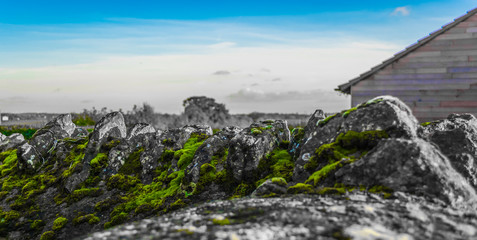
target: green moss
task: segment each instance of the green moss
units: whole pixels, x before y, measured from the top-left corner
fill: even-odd
[[[216,169],[212,164],[206,163],[200,167],[199,179],[192,193],[193,194],[197,194],[203,191],[204,188],[209,184],[215,181],[217,176],[216,175]]]
[[[337,116],[337,114],[333,114],[335,115],[331,115],[325,118],[326,119],[319,120],[317,121],[316,126],[317,126],[321,127],[327,124],[330,120]]]
[[[252,127],[251,132],[253,135],[258,135],[262,134],[262,130],[261,130],[258,128],[253,128]]]
[[[341,195],[345,194],[347,190],[344,188],[325,187],[324,187],[319,189],[318,190],[318,194],[323,195]]]
[[[201,146],[203,142],[207,137],[208,136],[204,135],[192,134],[190,138],[188,140],[184,145],[183,149],[177,150],[174,154],[174,159],[178,159],[178,160],[177,164],[180,169],[183,170],[191,163],[196,150]]]
[[[69,220],[63,217],[58,217],[58,218],[54,220],[52,228],[52,230],[56,231],[62,229],[67,223],[68,221]]]
[[[121,141],[117,139],[113,139],[115,140],[112,140],[108,142],[102,144],[100,148],[101,153],[102,152],[106,152],[106,153],[110,151],[112,149],[117,146],[121,143]]]
[[[138,184],[140,183],[140,180],[136,177],[120,174],[116,174],[112,176],[107,180],[107,184],[108,190],[110,190],[114,188],[119,189],[124,191],[128,191],[132,188],[133,188]]]
[[[144,150],[144,148],[140,148],[134,152],[126,159],[124,163],[121,167],[118,172],[122,174],[129,175],[134,175],[132,174],[139,176],[142,169],[142,165],[140,161],[140,156],[141,154]]]
[[[213,224],[218,225],[229,225],[231,224],[229,219],[227,218],[222,219],[218,219],[214,218],[215,219],[212,219]]]
[[[314,188],[312,185],[301,183],[297,183],[296,185],[292,186],[291,186],[287,189],[287,193],[292,194],[299,194],[301,193],[310,194],[315,192]]]
[[[45,232],[41,235],[40,240],[54,240],[55,238],[55,232],[53,231],[47,231]]]
[[[91,171],[90,169],[91,174],[96,175],[102,172],[104,168],[106,168],[108,164],[108,155],[105,153],[98,153],[95,158],[93,158],[90,162]]]
[[[355,107],[353,108],[352,108],[348,110],[343,112],[341,116],[344,118],[348,118],[346,117],[352,112],[357,110],[359,108]]]
[[[174,210],[185,207],[186,206],[188,205],[181,199],[179,199],[173,203],[169,206],[170,210]]]
[[[2,166],[1,164],[0,167],[1,176],[4,177],[8,175],[14,171],[17,165],[17,151],[18,150],[14,149],[12,150],[11,150],[0,153],[0,161],[2,162]],[[2,190],[4,190],[3,187]]]
[[[253,192],[254,189],[255,191],[255,187],[252,185],[247,184],[245,183],[241,183],[235,188],[233,196],[232,195],[231,199],[238,198],[240,198],[248,195]]]
[[[291,132],[291,138],[292,138],[294,143],[293,148],[291,151],[295,151],[295,150],[301,142],[304,137],[305,132],[304,129],[305,128],[298,127],[296,128],[294,128]]]
[[[349,131],[345,133],[341,133],[336,140],[342,148],[354,149],[352,148],[364,149],[368,150],[376,146],[378,142],[382,139],[389,138],[389,135],[385,131],[380,130],[376,131],[367,131],[361,132]]]
[[[384,186],[377,185],[379,186],[374,186],[368,189],[367,191],[370,193],[377,194],[381,194],[385,199],[391,197],[394,191],[391,188]]]
[[[257,187],[267,180],[275,177],[282,178],[286,181],[290,181],[293,174],[294,164],[292,157],[286,149],[276,148],[269,154],[264,158],[260,160],[256,176],[254,179],[249,179],[252,181],[256,180],[255,185]],[[259,179],[258,181],[255,179]]]
[[[72,221],[74,225],[83,224],[81,223],[86,223],[86,222],[92,225],[93,224],[97,223],[101,220],[98,217],[93,214],[86,214],[88,215],[79,216],[73,219],[73,221]]]
[[[275,177],[271,179],[272,183],[277,184],[282,186],[286,186],[287,185],[287,181],[284,178],[280,177]]]
[[[35,220],[31,223],[30,228],[34,230],[38,230],[44,226],[46,224],[41,220]]]
[[[342,167],[343,164],[339,161],[327,165],[319,170],[313,173],[305,182],[307,184],[311,183],[316,186],[319,182],[319,181],[327,176],[330,172],[334,170],[338,167]]]
[[[101,189],[97,188],[84,188],[80,189],[74,190],[68,198],[69,202],[76,202],[86,197],[97,197],[101,195],[103,193]]]
[[[384,131],[366,131],[362,132],[348,131],[348,132],[340,134],[333,143],[325,144],[321,145],[315,152],[315,155],[311,157],[309,161],[304,166],[305,170],[314,172],[305,183],[312,183],[315,185],[322,179],[328,176],[329,173],[346,164],[350,163],[364,156],[370,150],[376,146],[381,139],[387,138],[390,136]],[[320,165],[320,169],[316,170]]]
[[[111,221],[105,223],[104,226],[105,229],[121,224],[125,222],[128,218],[128,213],[123,212],[119,212],[121,213],[114,215],[111,219]]]
[[[141,213],[145,213],[150,212],[154,209],[152,205],[147,203],[145,203],[137,207],[136,208],[134,211],[136,215]]]

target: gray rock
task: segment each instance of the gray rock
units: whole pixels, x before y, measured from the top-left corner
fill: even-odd
[[[73,134],[76,128],[76,126],[72,121],[71,114],[62,114],[60,115],[59,115],[49,122],[42,128],[37,131],[32,138],[33,139],[37,136],[42,135],[48,132],[52,134],[52,137],[54,137],[54,139],[61,139],[69,137]]]
[[[259,186],[257,188],[251,195],[252,196],[259,196],[257,197],[264,196],[273,196],[282,195],[286,193],[287,191],[287,182],[282,178],[276,178],[272,179],[267,180]]]
[[[70,193],[74,191],[80,183],[84,182],[89,176],[90,172],[90,163],[93,158],[97,155],[102,145],[108,141],[124,139],[127,135],[127,133],[123,115],[119,112],[113,112],[108,114],[96,123],[94,130],[90,137],[88,144],[86,148],[85,155],[82,161],[82,168],[81,172],[77,173],[73,173],[66,181],[65,185],[65,189]]]
[[[143,166],[143,176],[145,176],[157,166],[153,160],[158,160],[147,157],[151,155],[151,147],[153,152],[155,150],[155,145],[161,145],[156,138],[157,132],[152,125],[144,123],[138,123],[132,127],[129,131],[125,141],[121,141],[119,145],[110,150],[109,155],[109,160],[108,167],[106,171],[109,175],[116,174],[130,154],[142,147],[148,152],[143,158],[141,162]],[[154,156],[157,154],[152,154]]]
[[[36,171],[40,168],[42,164],[48,161],[50,154],[54,151],[57,146],[59,139],[63,139],[71,136],[75,132],[76,126],[71,120],[71,114],[63,114],[56,117],[35,133],[29,141],[27,145],[22,145],[19,149],[19,164],[25,169],[31,171]]]
[[[401,101],[395,97],[387,96],[381,96],[364,103],[357,107],[316,122],[314,126],[309,123],[305,132],[305,137],[301,147],[299,156],[296,160],[293,178],[294,181],[301,182],[308,178],[309,174],[305,171],[304,167],[315,153],[316,149],[325,144],[332,143],[340,134],[350,131],[360,132],[367,131],[384,130],[391,137],[396,137],[413,138],[417,137],[418,122],[412,114],[411,110]]]
[[[280,120],[270,120],[254,123],[249,127],[244,129],[231,140],[230,144],[229,153],[226,161],[229,168],[233,173],[233,177],[238,181],[254,181],[256,173],[260,160],[270,153],[284,141],[290,141],[290,132],[286,121]]]
[[[137,123],[139,124],[135,124],[128,132],[128,134],[126,140],[130,141],[136,138],[142,138],[144,135],[149,134],[156,134],[156,130],[155,129],[152,125],[145,123]],[[136,141],[140,142],[137,140],[136,140]]]
[[[474,210],[463,210],[441,205],[422,199],[414,199],[405,193],[401,199],[377,199],[372,196],[352,193],[346,196],[339,197],[304,195],[276,198],[249,198],[221,201],[213,201],[203,204],[193,206],[153,218],[130,223],[110,229],[104,230],[79,238],[87,240],[140,239],[240,239],[244,240],[261,239],[388,239],[434,239],[438,240],[457,239],[477,239],[477,215]]]
[[[459,173],[455,171],[448,159],[434,146],[421,139],[416,138],[412,140],[404,139],[390,139],[382,140],[375,149],[362,158],[350,164],[346,164],[334,173],[327,176],[322,185],[331,185],[337,183],[341,183],[351,186],[385,186],[397,191],[406,192],[433,198],[437,198],[455,206],[477,206],[477,196],[475,191]]]
[[[78,127],[74,130],[74,131],[72,135],[70,136],[73,138],[80,138],[87,137],[89,134],[90,133],[86,130],[82,128]]]
[[[442,153],[446,155],[450,160],[454,168],[465,177],[468,182],[477,190],[477,120],[472,114],[451,114],[447,119],[435,122],[421,128],[421,136],[427,139],[438,146]]]
[[[170,129],[165,131],[160,135],[159,139],[166,147],[171,148],[175,151],[182,149],[187,141],[193,133],[198,134],[203,134],[207,136],[212,136],[213,132],[211,127],[206,125],[187,125],[183,127],[176,129]]]
[[[43,164],[44,160],[40,154],[36,150],[33,146],[26,142],[17,148],[18,164],[18,168],[21,170],[29,172],[34,172]]]
[[[23,135],[19,133],[15,133],[8,136],[2,141],[0,143],[0,152],[1,152],[18,147],[21,144],[25,141],[25,139]]]
[[[243,130],[238,127],[225,127],[214,135],[205,140],[203,144],[198,148],[195,154],[191,164],[188,165],[185,176],[189,181],[196,183],[199,179],[200,168],[203,164],[212,162],[212,157],[218,153],[224,152],[229,146],[231,139],[241,131]],[[216,167],[218,171],[222,170],[223,166],[219,163]]]
[[[3,135],[5,134],[0,133],[0,145],[1,143],[2,142],[7,139],[7,136]]]
[[[115,139],[121,139],[126,138],[127,134],[127,130],[125,124],[123,115],[119,112],[113,112],[108,114],[95,124],[94,130],[90,138],[88,145],[88,149],[94,149],[95,151],[99,151],[100,146],[104,143],[110,140]]]

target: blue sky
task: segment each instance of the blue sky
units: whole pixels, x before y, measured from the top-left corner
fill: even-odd
[[[148,102],[159,112],[178,112],[182,110],[181,101],[191,95],[206,95],[226,104],[231,112],[248,112],[255,111],[312,113],[317,107],[332,112],[349,107],[349,98],[333,93],[334,88],[374,66],[416,41],[475,7],[475,1],[465,0],[443,1],[182,1],[0,1],[0,112],[63,112],[80,111],[85,108],[106,106],[111,109],[130,109],[133,104]]]

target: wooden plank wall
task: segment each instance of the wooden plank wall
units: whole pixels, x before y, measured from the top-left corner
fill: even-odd
[[[412,110],[419,121],[423,122],[447,118],[450,113],[471,113],[477,116],[477,14],[455,26],[397,61],[351,87],[352,102],[353,106],[380,95],[393,95],[404,101]]]

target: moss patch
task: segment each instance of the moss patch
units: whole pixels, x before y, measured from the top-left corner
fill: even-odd
[[[314,171],[305,183],[316,185],[323,179],[327,177],[330,173],[341,167],[345,164],[348,164],[364,156],[370,150],[376,146],[381,139],[387,138],[390,136],[384,131],[366,131],[362,132],[348,131],[348,132],[340,134],[333,143],[325,144],[316,149],[315,154],[304,166],[305,170],[310,172]]]
[[[56,231],[62,229],[67,223],[68,221],[69,220],[63,217],[58,217],[53,223],[52,230]]]

